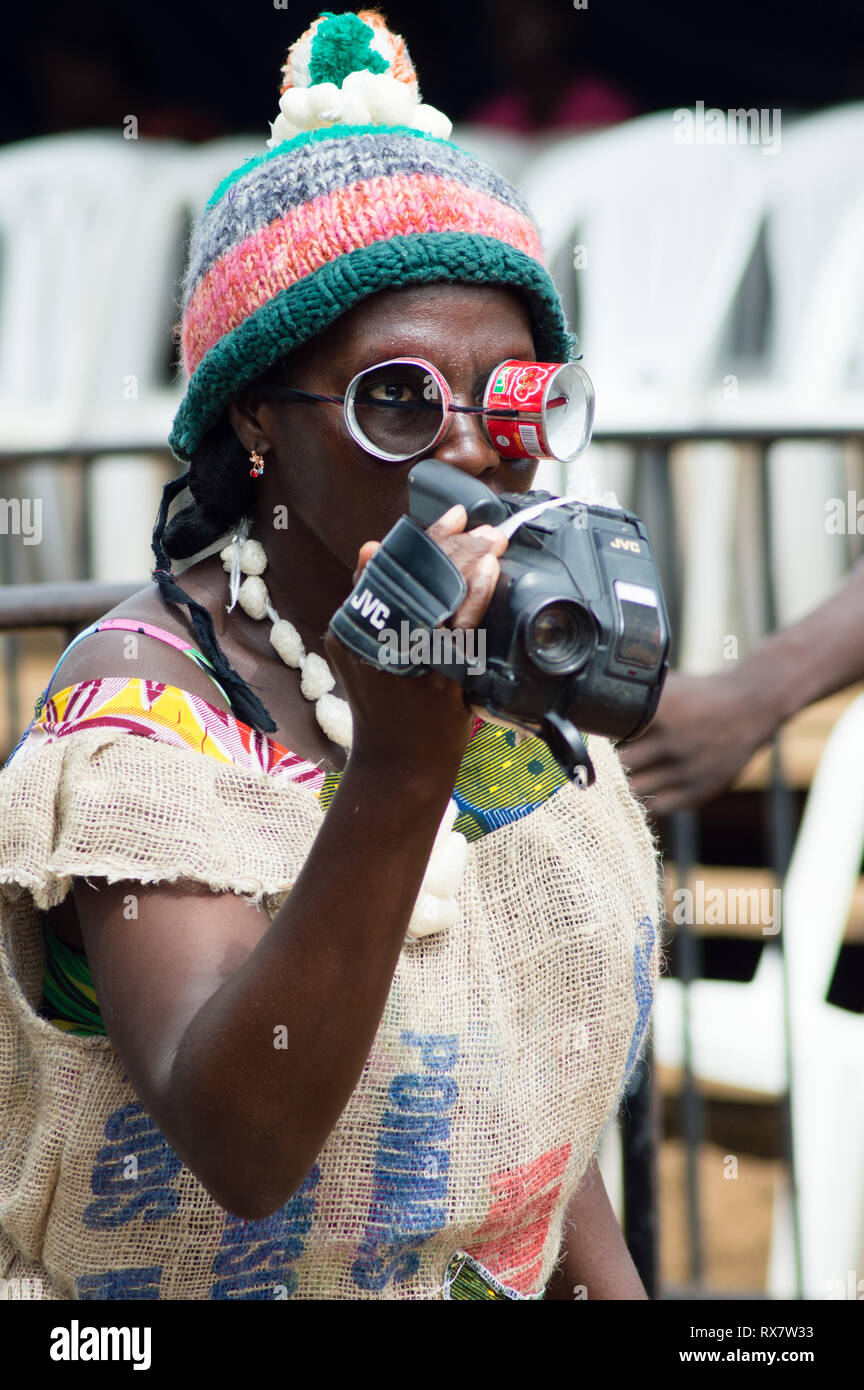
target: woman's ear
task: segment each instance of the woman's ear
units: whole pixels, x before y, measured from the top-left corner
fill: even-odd
[[[229,421],[238,439],[246,452],[250,453],[255,450],[262,454],[264,449],[271,447],[267,430],[259,414],[261,398],[251,391],[238,393],[228,405],[227,413]]]

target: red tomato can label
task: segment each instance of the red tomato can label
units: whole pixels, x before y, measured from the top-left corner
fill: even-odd
[[[571,462],[587,447],[591,437],[594,413],[594,390],[590,378],[578,363],[538,363],[510,359],[501,363],[490,376],[484,396],[484,406],[488,413],[483,419],[487,435],[502,458],[553,458],[563,462]]]
[[[550,453],[544,427],[544,402],[548,387],[562,364],[527,362],[510,359],[500,364],[490,377],[483,404],[490,413],[485,420],[490,439],[500,456],[506,458],[544,458]],[[519,419],[494,416],[495,407],[506,411],[519,410]]]

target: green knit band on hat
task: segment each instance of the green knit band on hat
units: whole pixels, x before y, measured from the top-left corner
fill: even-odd
[[[313,338],[361,300],[381,290],[431,283],[491,284],[511,287],[523,291],[530,313],[538,360],[568,361],[575,352],[575,339],[568,333],[557,292],[542,265],[531,256],[492,237],[455,233],[419,233],[390,239],[344,254],[277,294],[223,337],[206,353],[192,376],[168,442],[177,457],[188,463],[203,436],[217,422],[233,396],[290,351]]]

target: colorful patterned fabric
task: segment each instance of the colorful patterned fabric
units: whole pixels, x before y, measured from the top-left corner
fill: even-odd
[[[453,795],[460,812],[453,826],[470,842],[531,812],[568,782],[545,744],[531,737],[519,742],[515,731],[477,720],[462,762]],[[326,810],[338,788],[339,773],[327,774],[319,796]]]
[[[98,1005],[90,967],[85,952],[63,941],[43,922],[46,961],[40,1010],[43,1016],[64,1031],[77,1035],[107,1035]]]
[[[326,810],[335,795],[341,773],[324,773],[322,769],[196,695],[165,683],[138,678],[105,677],[77,683],[49,696],[51,680],[37,702],[34,718],[9,760],[29,757],[45,744],[88,727],[111,727],[201,752],[217,760],[273,776],[286,776],[315,790]],[[477,720],[453,792],[460,812],[454,826],[471,841],[528,814],[568,782],[544,744],[531,737],[518,742],[515,732]],[[57,1026],[74,1034],[105,1033],[86,954],[58,938],[45,926],[46,963],[41,1012]],[[210,664],[194,647],[162,629],[135,620],[113,619],[92,625],[71,646],[93,631],[117,627],[167,641],[206,668]]]
[[[315,34],[302,37],[289,56],[271,147],[227,175],[212,195],[192,235],[183,287],[181,333],[184,367],[190,379],[168,441],[178,458],[188,462],[204,434],[216,423],[232,396],[293,349],[314,337],[362,299],[386,288],[441,282],[511,286],[523,292],[532,318],[538,358],[566,362],[573,348],[557,290],[543,263],[538,232],[522,196],[497,173],[451,142],[410,123],[418,86],[403,41],[374,21],[356,16],[324,16]],[[286,119],[293,101],[303,103],[312,83],[340,115],[305,116],[299,126]],[[406,101],[376,112],[360,98],[371,74],[382,74],[388,102],[404,83]],[[328,46],[327,30],[341,24],[352,31]],[[319,76],[327,70],[336,73],[338,82]]]
[[[287,775],[318,790],[325,780],[323,771],[254,729],[196,695],[166,683],[139,678],[103,677],[77,683],[45,699],[39,716],[35,718],[13,756],[20,758],[29,756],[46,743],[85,728],[102,726],[126,729],[130,733],[193,749],[223,762],[272,775]]]
[[[489,1301],[531,1301],[543,1295],[525,1295],[503,1284],[486,1268],[466,1252],[462,1250],[455,1252],[446,1269],[444,1283],[444,1299],[448,1301],[482,1300]]]
[[[56,664],[45,690],[36,701],[35,716],[39,716],[58,669],[70,651],[89,635],[104,630],[123,630],[131,633],[149,636],[169,644],[189,657],[208,674],[229,705],[231,701],[213,673],[214,668],[210,660],[192,644],[164,629],[159,628],[142,620],[117,617],[98,620],[77,635],[64,651]],[[29,727],[24,736],[29,732]]]

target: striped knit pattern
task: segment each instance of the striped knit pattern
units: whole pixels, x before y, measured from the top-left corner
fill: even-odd
[[[219,184],[208,205],[207,231],[199,236],[191,250],[185,282],[186,300],[213,264],[238,244],[244,243],[291,212],[324,197],[354,187],[353,199],[359,206],[365,181],[407,179],[414,175],[434,176],[459,185],[461,202],[470,188],[520,215],[539,255],[539,247],[528,208],[520,194],[494,171],[451,143],[399,127],[355,127],[348,138],[334,139],[330,130],[314,131],[246,162]],[[282,175],[272,169],[273,160],[281,161]],[[290,162],[290,176],[285,180],[286,157]],[[286,188],[290,186],[290,202],[286,202]],[[393,193],[398,196],[399,184],[393,184]]]
[[[508,244],[530,256],[539,256],[539,242],[533,227],[519,213],[480,192],[468,203],[458,180],[417,173],[373,178],[328,192],[287,211],[220,257],[198,283],[187,305],[184,338],[185,363],[190,373],[219,340],[284,290],[328,264],[335,255],[346,255],[377,242],[412,235],[419,224],[428,223],[428,230],[485,235]]]
[[[188,462],[203,434],[218,420],[232,396],[289,351],[317,335],[360,300],[383,289],[427,283],[497,284],[523,290],[532,316],[536,349],[540,360],[568,360],[573,349],[554,284],[542,264],[539,236],[521,196],[500,176],[454,144],[406,127],[335,126],[301,135],[247,161],[223,180],[212,196],[193,236],[183,290],[182,344],[184,365],[191,379],[169,440],[176,455]]]

